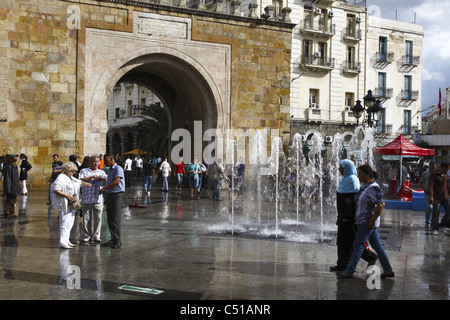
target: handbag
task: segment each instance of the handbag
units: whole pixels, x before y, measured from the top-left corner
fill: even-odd
[[[68,202],[68,206],[71,212],[72,211],[77,210],[82,208],[81,200],[80,200],[76,194],[73,195],[73,200]],[[75,190],[75,186],[71,178],[71,181],[74,186],[74,190]]]
[[[71,212],[72,211],[77,210],[81,208],[82,206],[81,202],[77,195],[73,195],[74,199],[71,201],[69,201],[68,206]]]

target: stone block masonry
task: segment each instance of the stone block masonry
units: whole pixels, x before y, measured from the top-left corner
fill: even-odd
[[[77,2],[58,0],[0,0],[0,142],[2,154],[11,152],[27,154],[33,167],[28,184],[30,188],[47,188],[51,170],[52,154],[58,153],[62,161],[68,161],[68,155],[77,154],[80,159],[84,156],[85,144],[88,138],[85,111],[86,103],[85,86],[86,82],[85,65],[92,57],[86,54],[86,32],[87,28],[133,33],[133,12],[138,11],[192,19],[192,40],[230,45],[232,49],[230,106],[229,123],[232,128],[269,128],[289,132],[289,90],[292,24],[267,22],[255,19],[138,2],[81,0]],[[105,152],[106,143],[98,140],[99,152]],[[106,114],[99,114],[100,120],[106,122]],[[214,59],[205,52],[203,59]]]

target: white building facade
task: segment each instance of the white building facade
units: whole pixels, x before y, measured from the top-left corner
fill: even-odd
[[[401,134],[410,139],[414,133],[419,132],[422,126],[421,121],[422,50],[424,33],[421,25],[402,22],[369,16],[367,26],[366,77],[366,88],[372,90],[375,97],[380,100],[384,109],[377,114],[379,119],[377,130],[379,141],[384,145]]]
[[[241,2],[228,0],[191,0],[179,2],[178,6],[185,5],[190,8],[263,19],[286,21],[296,24],[292,36],[290,111],[291,137],[296,133],[301,133],[307,141],[314,132],[319,132],[330,144],[334,135],[339,132],[349,141],[355,129],[357,121],[352,110],[358,100],[362,101],[369,89],[385,108],[377,114],[376,138],[378,145],[384,145],[401,134],[412,140],[412,134],[421,130],[421,99],[423,27],[419,25],[380,18],[368,15],[366,6],[355,1],[337,0],[245,0]],[[110,128],[133,125],[136,121],[132,119],[145,98],[148,105],[154,99],[152,93],[145,88],[146,93],[135,85],[133,88],[116,87],[108,111]],[[363,122],[365,114],[358,121]],[[108,134],[109,142],[113,137]]]

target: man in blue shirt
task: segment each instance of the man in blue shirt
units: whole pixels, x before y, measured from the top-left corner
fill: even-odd
[[[107,221],[111,236],[111,240],[101,245],[104,246],[109,246],[116,249],[121,247],[121,208],[123,199],[123,195],[125,191],[125,181],[123,168],[116,164],[112,153],[107,153],[104,157],[104,161],[106,166],[110,167],[105,186],[99,190],[99,194],[105,193],[105,198],[107,213]]]

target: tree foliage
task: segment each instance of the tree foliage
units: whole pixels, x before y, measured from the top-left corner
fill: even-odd
[[[152,154],[162,156],[167,155],[168,149],[168,118],[166,112],[162,106],[155,104],[150,104],[152,105],[142,107],[140,117],[143,119],[140,123],[142,124],[143,132],[140,143],[143,150],[147,152],[148,155]]]

